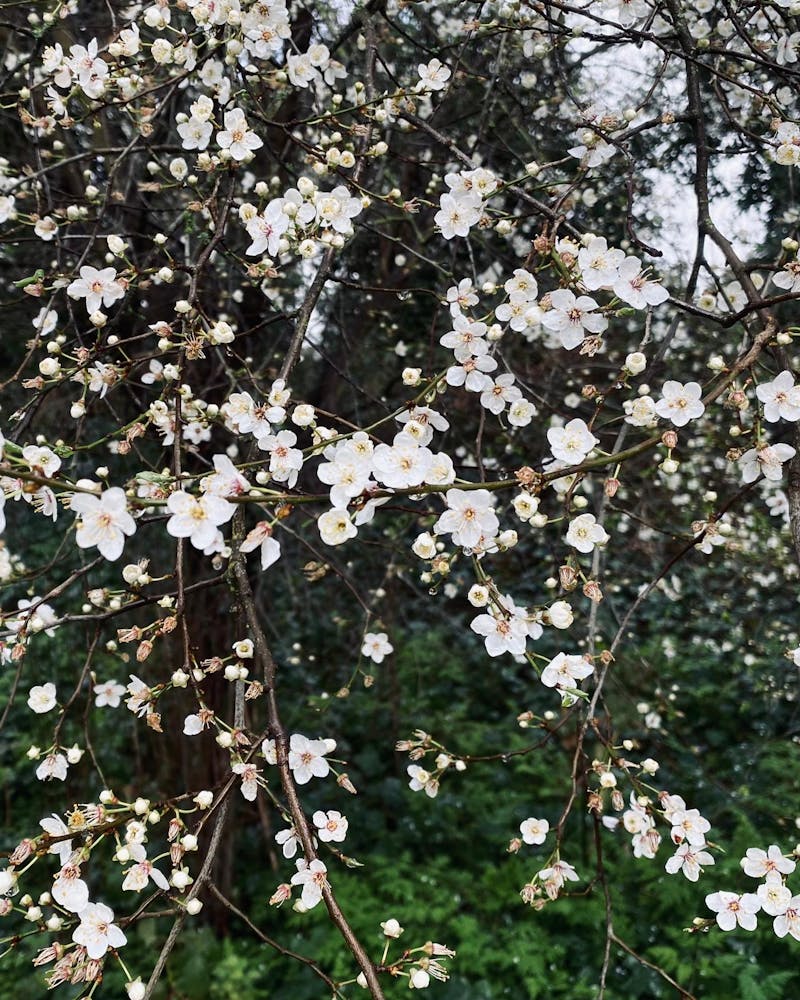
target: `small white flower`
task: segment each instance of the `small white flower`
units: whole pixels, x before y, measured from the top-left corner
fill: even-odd
[[[96,546],[101,555],[112,562],[122,555],[125,537],[135,534],[136,527],[133,517],[127,512],[127,502],[124,490],[118,487],[113,487],[101,493],[100,497],[85,493],[76,493],[71,497],[70,507],[79,517],[76,534],[76,543],[82,548]]]
[[[520,832],[525,843],[533,845],[540,845],[544,842],[549,831],[549,822],[544,819],[537,819],[532,817],[523,821],[520,825]]]
[[[542,672],[541,681],[546,687],[556,687],[562,691],[576,688],[581,680],[591,675],[594,669],[591,663],[582,656],[578,655],[570,655],[560,652],[547,665]]]
[[[791,858],[785,857],[777,845],[771,845],[766,852],[759,848],[749,848],[741,862],[741,867],[746,875],[756,878],[767,878],[791,874],[796,869],[796,862]]]
[[[424,989],[428,987],[430,983],[430,976],[428,972],[420,967],[412,969],[409,975],[409,988],[414,989]]]
[[[322,898],[323,888],[327,887],[327,869],[324,863],[317,859],[308,864],[305,859],[300,859],[296,862],[297,870],[296,874],[292,876],[291,884],[302,886],[301,900],[306,909],[310,909],[317,905]]]
[[[778,916],[786,913],[792,899],[792,892],[781,880],[773,878],[758,887],[756,893],[763,911],[772,916]]]
[[[567,629],[572,625],[574,618],[572,607],[567,601],[555,601],[548,609],[548,615],[551,623],[555,628],[562,629]]]
[[[418,89],[422,91],[439,91],[445,88],[451,76],[451,70],[441,62],[438,58],[434,58],[426,64],[419,64],[418,71],[420,78]]]
[[[114,915],[112,909],[102,903],[90,904],[79,914],[80,923],[73,933],[72,940],[85,947],[89,958],[99,960],[104,956],[109,948],[118,949],[126,944],[127,940],[123,932],[113,922]]]
[[[576,296],[569,289],[557,289],[550,294],[552,308],[542,314],[541,323],[548,330],[556,334],[564,349],[571,350],[580,346],[587,334],[599,335],[608,327],[608,320],[598,311],[598,303],[589,296]]]
[[[568,544],[584,554],[592,551],[596,545],[602,546],[608,542],[609,536],[603,527],[596,520],[595,516],[587,513],[575,517],[570,523],[565,539]]]
[[[713,865],[715,861],[714,857],[706,851],[687,842],[683,842],[678,847],[673,857],[669,858],[665,865],[665,869],[670,875],[681,871],[688,880],[693,882],[697,882],[702,871],[701,865]]]
[[[228,150],[232,159],[236,161],[242,161],[253,151],[263,146],[263,141],[249,128],[243,111],[239,108],[235,108],[224,113],[224,130],[217,133],[216,140],[221,149]]]
[[[280,558],[281,550],[280,543],[273,537],[271,524],[266,521],[261,521],[249,533],[241,545],[241,552],[248,553],[260,547],[261,559],[261,570],[266,570]]]
[[[484,637],[486,650],[489,655],[495,657],[507,652],[516,655],[522,655],[525,651],[528,634],[527,624],[520,616],[514,615],[507,616],[498,611],[491,614],[482,614],[473,619],[470,626],[473,631]]]
[[[732,930],[738,925],[745,930],[752,931],[756,929],[757,922],[756,915],[761,907],[761,902],[755,894],[747,894],[739,895],[731,892],[722,891],[706,895],[705,902],[709,909],[716,913],[716,921],[721,930],[726,931]]]
[[[333,741],[321,740],[311,740],[300,734],[291,734],[289,748],[288,763],[293,773],[294,781],[298,784],[307,784],[312,777],[325,778],[330,772],[330,765],[324,756],[335,748],[335,743],[330,746]]]
[[[323,542],[332,546],[341,544],[357,535],[357,529],[350,519],[349,515],[346,510],[339,508],[333,508],[320,516],[317,522],[319,532]]]
[[[56,696],[56,688],[53,682],[48,682],[43,685],[32,687],[29,692],[27,704],[30,709],[37,714],[43,714],[52,710],[57,705]]]
[[[642,310],[662,303],[668,299],[669,294],[663,286],[656,282],[649,280],[643,275],[641,262],[636,258],[629,255],[619,266],[619,275],[613,286],[614,294],[634,308]]]
[[[79,913],[85,909],[89,902],[89,892],[87,884],[80,877],[80,870],[78,866],[73,864],[65,864],[55,878],[52,889],[52,896],[56,903],[73,913]]]
[[[705,412],[705,407],[701,400],[702,388],[697,382],[691,382],[683,384],[673,380],[669,380],[664,383],[662,390],[662,399],[656,403],[655,410],[658,415],[669,420],[677,427],[683,427],[691,420],[699,417]]]
[[[436,543],[434,537],[428,532],[424,532],[417,537],[412,545],[412,550],[420,559],[432,559],[436,554]]]
[[[743,483],[753,483],[761,473],[765,479],[771,481],[780,481],[783,475],[782,466],[794,457],[795,449],[790,445],[780,443],[773,445],[764,445],[755,449],[749,449],[739,459]]]
[[[301,845],[294,826],[280,831],[275,836],[275,841],[281,847],[284,858],[289,859],[293,858],[296,854]]]
[[[482,489],[472,491],[459,489],[449,489],[445,496],[448,509],[439,518],[433,528],[435,534],[451,533],[454,543],[465,548],[472,548],[478,545],[482,537],[492,538],[497,534],[499,522],[494,510],[494,497],[489,491]]]
[[[256,800],[258,789],[258,777],[259,773],[257,767],[253,764],[247,764],[239,762],[232,766],[232,771],[241,777],[241,784],[240,788],[242,796],[247,800],[252,802]]]
[[[406,768],[410,779],[409,786],[412,791],[424,790],[427,795],[432,798],[438,795],[439,785],[429,772],[417,765],[410,765]]]
[[[89,315],[101,309],[101,306],[110,306],[116,301],[124,297],[125,289],[121,282],[117,279],[117,274],[114,268],[110,267],[100,270],[84,264],[80,269],[80,277],[72,281],[67,288],[67,293],[72,299],[86,298],[86,310]]]
[[[385,657],[393,652],[394,648],[388,640],[388,636],[385,632],[375,633],[370,632],[365,634],[363,639],[361,653],[377,664],[382,663]]]
[[[322,842],[341,842],[345,839],[348,827],[348,820],[339,811],[331,810],[327,812],[317,811],[313,814],[312,818],[317,830],[317,835]]]
[[[141,891],[146,888],[151,880],[159,888],[165,891],[169,890],[169,882],[162,872],[155,868],[151,862],[143,859],[128,870],[121,888],[126,891]]]
[[[776,422],[781,419],[793,422],[800,420],[800,386],[795,385],[793,375],[789,370],[784,370],[770,382],[766,382],[757,386],[756,391],[757,397],[764,405],[764,419],[769,422]]]
[[[473,201],[454,197],[450,194],[441,194],[440,199],[440,209],[434,216],[435,224],[440,228],[442,236],[448,240],[456,236],[465,237],[469,235],[470,228],[479,221],[481,214],[481,208]]]
[[[557,460],[572,464],[581,464],[599,442],[582,419],[576,418],[567,423],[564,427],[552,427],[548,430],[547,435],[553,457]]]
[[[203,550],[214,542],[219,526],[227,522],[233,515],[235,508],[232,504],[220,497],[210,493],[195,497],[183,491],[171,493],[167,502],[167,507],[171,514],[166,526],[167,532],[174,537],[188,537],[194,547]]]

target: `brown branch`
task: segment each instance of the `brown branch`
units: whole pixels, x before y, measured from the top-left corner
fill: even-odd
[[[277,667],[260,621],[243,554],[238,548],[231,557],[233,586],[246,618],[254,644],[256,660],[262,667],[267,702],[270,733],[275,740],[277,763],[282,787],[293,823],[302,844],[306,859],[309,864],[318,858],[310,826],[304,812],[288,762],[288,736],[280,717],[275,687],[276,683]],[[339,905],[328,882],[322,888],[322,895],[329,914],[364,975],[373,1000],[384,1000],[384,994],[374,966],[362,944],[353,931]]]
[[[615,944],[641,964],[655,972],[675,989],[679,992],[680,996],[679,1000],[698,1000],[695,996],[673,979],[666,971],[656,964],[648,960],[634,950],[622,940],[612,931],[611,939]]]
[[[258,928],[235,904],[224,895],[214,883],[209,883],[209,890],[218,900],[226,908],[240,919],[256,937],[283,956],[288,957],[305,965],[313,971],[331,990],[335,998],[343,996],[337,985],[319,966],[315,961],[292,950],[283,946]]]

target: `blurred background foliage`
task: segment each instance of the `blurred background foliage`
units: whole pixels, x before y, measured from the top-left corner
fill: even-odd
[[[324,787],[308,787],[307,809],[338,807],[351,819],[346,851],[365,867],[331,869],[337,893],[356,930],[378,953],[382,940],[379,922],[395,915],[407,930],[395,947],[440,940],[458,952],[449,984],[434,984],[435,995],[470,1000],[498,997],[594,997],[606,924],[601,889],[586,884],[594,869],[592,817],[577,810],[570,819],[561,855],[585,878],[571,894],[537,912],[521,903],[518,890],[544,863],[543,849],[524,846],[518,854],[507,854],[507,843],[528,815],[559,819],[573,750],[569,725],[545,748],[529,755],[470,764],[464,773],[447,772],[436,800],[407,789],[406,756],[392,753],[393,742],[421,724],[455,754],[505,754],[536,742],[538,733],[514,726],[518,713],[550,708],[547,693],[531,684],[530,668],[507,659],[488,660],[460,625],[469,617],[464,601],[423,595],[431,610],[423,616],[409,580],[394,578],[393,620],[384,620],[398,652],[376,668],[373,687],[354,684],[349,697],[335,697],[354,671],[352,623],[332,615],[326,590],[339,584],[327,577],[310,586],[304,615],[276,580],[270,587],[271,616],[281,624],[278,647],[302,712],[318,711],[317,732],[351,734],[339,748],[360,794],[343,802]],[[697,886],[663,872],[670,846],[662,844],[657,860],[633,859],[624,830],[602,832],[615,932],[630,948],[657,964],[697,996],[779,1000],[794,994],[798,981],[787,945],[774,937],[767,921],[753,934],[687,934],[694,916],[706,916],[703,895],[718,888],[744,889],[738,861],[748,847],[776,842],[789,851],[797,840],[797,670],[782,657],[797,596],[787,587],[754,588],[753,577],[766,569],[756,552],[726,577],[721,595],[719,568],[698,555],[648,601],[632,628],[634,638],[612,667],[618,737],[636,740],[635,760],[650,754],[662,763],[655,784],[684,797],[712,821],[711,839],[727,848]],[[310,971],[261,945],[237,917],[208,898],[170,960],[158,998],[241,1000],[320,997],[326,990]],[[273,819],[236,797],[237,854],[220,858],[218,883],[238,908],[281,945],[313,958],[335,978],[350,978],[353,967],[321,910],[302,915],[267,907],[267,899],[293,866],[275,853]],[[141,732],[128,712],[95,712],[91,737],[115,768],[105,777],[120,795],[132,772],[153,776],[138,792],[159,799],[175,766],[189,769],[189,788],[210,784],[190,771],[204,766],[201,750],[193,761],[162,758],[163,737]],[[1,741],[5,840],[11,843],[37,826],[41,798],[28,797],[32,768],[23,755],[35,732],[6,728]],[[677,993],[655,973],[615,947],[612,952],[609,996],[623,998],[674,997]],[[29,965],[34,950],[24,939],[0,967],[0,982],[25,998],[45,995],[42,977]],[[130,970],[147,967],[167,925],[146,920],[132,933],[123,957]],[[74,680],[77,649],[58,642],[40,642],[37,649],[49,676],[66,685]],[[128,903],[104,886],[104,898],[121,913]],[[643,700],[662,722],[653,729],[643,723]],[[608,607],[631,597],[620,584]],[[10,673],[0,676],[0,698],[7,698]],[[63,789],[53,789],[53,810],[64,800]],[[122,664],[108,662],[108,674],[123,675]],[[80,764],[67,780],[81,784]]]

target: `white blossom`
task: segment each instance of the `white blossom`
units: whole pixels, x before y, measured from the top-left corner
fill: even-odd
[[[118,487],[113,487],[102,492],[99,497],[85,493],[75,493],[71,499],[70,508],[79,515],[76,534],[76,543],[82,548],[96,546],[101,555],[112,562],[121,556],[124,546],[125,536],[133,535],[136,529],[134,520],[127,510],[127,500],[124,490]]]
[[[127,943],[126,935],[113,923],[114,915],[111,908],[101,903],[94,904],[90,903],[79,915],[80,923],[73,933],[72,940],[86,948],[89,958],[97,960],[102,958],[110,948],[119,949]]]

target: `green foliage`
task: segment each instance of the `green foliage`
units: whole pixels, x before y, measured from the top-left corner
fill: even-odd
[[[396,622],[391,629],[398,655],[377,669],[375,686],[324,703],[320,727],[364,734],[360,743],[340,748],[361,794],[341,806],[352,819],[347,851],[366,865],[354,871],[331,867],[340,903],[375,954],[382,948],[380,921],[397,915],[407,930],[390,955],[434,937],[458,952],[449,984],[436,984],[436,996],[469,1000],[519,996],[579,1000],[596,996],[606,918],[599,884],[535,911],[521,902],[518,890],[547,859],[539,847],[509,855],[505,848],[526,815],[543,815],[556,822],[571,761],[569,735],[534,754],[470,764],[464,773],[447,772],[435,802],[406,788],[406,756],[391,753],[392,740],[410,735],[423,699],[428,729],[454,752],[492,756],[535,743],[536,731],[510,731],[509,723],[530,699],[530,667],[505,658],[488,663],[476,645],[443,628]],[[636,642],[614,667],[630,687],[632,703],[668,674],[673,688],[661,691],[655,706],[681,740],[644,729],[634,707],[617,721],[624,733],[639,733],[641,755],[651,753],[662,762],[658,785],[680,793],[688,787],[728,851],[696,886],[662,871],[670,846],[663,844],[656,861],[633,860],[625,833],[604,834],[606,873],[611,890],[615,933],[631,948],[698,995],[778,1000],[797,988],[797,973],[787,968],[786,942],[776,941],[763,914],[756,934],[685,933],[695,916],[707,916],[703,896],[719,887],[744,887],[738,860],[757,837],[792,847],[795,746],[785,737],[794,716],[778,706],[766,674],[767,661],[780,662],[781,643],[761,621],[763,658],[734,669],[719,649],[734,623],[725,615],[705,615],[703,601],[710,602],[703,565],[685,579],[694,611],[689,621],[666,594],[656,595],[642,615]],[[231,914],[208,905],[173,953],[158,999],[314,1000],[325,995],[325,985],[305,966],[287,961],[260,942]],[[265,901],[285,874],[265,869],[263,840],[255,827],[237,861],[233,901],[282,946],[312,958],[337,981],[354,977],[353,962],[321,911],[303,915],[269,908]],[[655,972],[613,947],[607,996],[634,1000],[674,996],[674,990]],[[342,628],[320,619],[316,633],[303,632],[304,643],[338,687],[352,670],[341,658]],[[578,811],[567,828],[562,854],[586,880],[592,872],[592,821]],[[133,933],[124,959],[131,969],[147,968],[169,924],[146,921]],[[19,757],[31,735],[8,731],[5,737],[4,777],[8,787],[24,788],[32,765]],[[0,967],[0,987],[21,983],[30,997],[42,994],[42,975],[28,964],[32,955],[22,946],[15,960]],[[128,718],[111,712],[101,717],[93,737],[116,749],[122,781],[129,744]],[[72,654],[56,644],[41,645],[56,678],[75,675]],[[20,795],[6,828],[21,830],[36,820]],[[309,808],[332,806],[327,789],[309,787]],[[731,603],[749,586],[745,574],[729,581]],[[447,616],[465,615],[467,610],[450,601]],[[7,671],[0,679],[7,694],[12,677]],[[123,913],[127,900],[109,899]],[[388,995],[404,996],[402,981]]]

